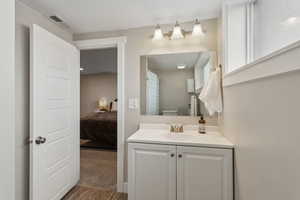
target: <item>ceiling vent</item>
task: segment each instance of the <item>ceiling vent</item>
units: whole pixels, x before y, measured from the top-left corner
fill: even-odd
[[[51,19],[56,22],[58,23],[62,23],[64,21],[62,19],[57,16],[53,15],[54,16],[50,16],[50,20]]]

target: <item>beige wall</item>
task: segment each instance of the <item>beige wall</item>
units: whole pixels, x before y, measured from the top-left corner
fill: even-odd
[[[159,81],[159,110],[161,115],[163,110],[174,110],[174,109],[178,110],[178,115],[185,116],[189,115],[190,94],[187,91],[187,79],[194,78],[194,68],[183,70],[155,70],[154,72],[158,75]]]
[[[202,24],[208,33],[205,37],[200,39],[189,37],[183,40],[166,40],[153,42],[150,35],[153,35],[154,27],[145,27],[125,30],[79,34],[74,34],[74,40],[80,40],[102,38],[110,37],[127,36],[127,43],[125,49],[126,52],[125,57],[125,102],[126,100],[125,109],[125,138],[127,138],[135,132],[138,128],[139,123],[142,122],[163,123],[164,121],[167,123],[173,122],[188,123],[197,123],[199,118],[191,117],[164,117],[140,116],[140,110],[132,110],[128,109],[128,98],[140,98],[140,56],[143,55],[175,52],[190,51],[196,52],[201,51],[208,50],[217,52],[218,46],[218,19],[202,20]],[[194,23],[184,23],[181,27],[191,30]],[[163,30],[172,30],[173,25],[165,25],[161,26]],[[124,171],[125,175],[125,179],[127,179],[127,161],[125,156],[125,167]]]
[[[149,117],[140,117],[140,110],[131,110],[127,109],[128,102],[128,98],[140,96],[140,55],[165,53],[170,52],[195,51],[208,50],[217,51],[218,38],[217,35],[218,34],[217,19],[208,20],[202,21],[204,27],[207,31],[207,35],[203,38],[200,39],[189,37],[183,40],[172,41],[168,40],[154,42],[150,39],[155,27],[145,27],[120,31],[106,32],[102,32],[83,34],[75,34],[73,39],[77,40],[101,38],[109,37],[126,36],[127,38],[125,61],[125,98],[126,102],[125,109],[125,124],[126,138],[137,130],[139,121]],[[192,23],[186,23],[181,26],[187,29],[191,30],[193,25]],[[171,30],[174,25],[166,25],[162,26],[162,30]],[[155,121],[156,118],[148,120]],[[191,121],[198,121],[196,120],[188,120]],[[160,122],[160,120],[156,121]]]
[[[300,153],[299,149],[300,133],[299,119],[300,107],[300,70],[292,72],[239,84],[224,88],[224,109],[223,132],[236,146],[235,152],[236,172],[237,196],[236,200],[298,200],[300,197],[299,189],[300,181]],[[295,63],[299,64],[300,46],[286,53],[261,63],[255,65],[256,69],[274,65],[279,65],[284,68]],[[234,76],[241,76],[243,72],[242,71]]]
[[[94,112],[97,107],[97,101],[103,97],[106,97],[109,102],[114,100],[117,96],[117,74],[115,73],[99,73],[101,74],[87,75],[81,75],[80,80],[80,115],[83,116],[88,114]]]
[[[16,24],[15,29],[16,33],[15,40],[16,44],[15,45],[15,94],[16,99],[15,106],[16,113],[15,117],[16,121],[15,140],[16,149],[15,153],[16,159],[16,172],[15,176],[16,188],[16,195],[15,200],[25,200],[29,199],[29,146],[27,143],[29,136],[29,61],[29,33],[31,24],[35,23],[58,35],[59,36],[68,41],[72,41],[72,34],[66,30],[62,29],[34,10],[16,1]]]
[[[187,79],[194,78],[194,69],[182,70],[165,70],[149,69],[158,75],[159,83],[159,112],[161,116],[163,110],[178,110],[178,114],[181,116],[188,116],[189,114],[190,95],[187,91]],[[146,113],[146,85],[147,87],[146,78],[147,80],[146,66],[141,64],[142,65],[141,70],[141,77],[140,75],[141,81],[140,85],[141,91],[140,95],[141,107],[141,113],[144,114]],[[141,57],[141,62],[145,60],[146,57]]]

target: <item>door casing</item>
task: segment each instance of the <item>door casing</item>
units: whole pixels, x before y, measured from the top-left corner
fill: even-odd
[[[118,141],[117,146],[117,192],[122,192],[127,193],[127,183],[124,182],[124,168],[125,146],[125,117],[124,113],[125,107],[125,66],[125,46],[128,38],[124,37],[115,37],[99,39],[83,40],[79,40],[74,42],[77,47],[81,50],[86,50],[107,48],[116,47],[117,49],[117,68],[118,72],[117,77],[117,95],[118,100],[117,129],[118,133],[117,134]]]

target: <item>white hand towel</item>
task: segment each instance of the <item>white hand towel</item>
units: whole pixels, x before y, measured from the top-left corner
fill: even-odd
[[[212,115],[216,112],[221,113],[222,111],[222,106],[221,87],[221,73],[220,68],[218,68],[213,72],[211,73],[207,82],[204,86],[199,96],[199,98],[204,104],[210,116],[211,115]]]

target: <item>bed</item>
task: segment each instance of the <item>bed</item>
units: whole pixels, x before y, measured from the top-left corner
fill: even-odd
[[[80,121],[80,136],[81,140],[85,140],[89,142],[81,143],[81,146],[86,147],[92,147],[110,149],[117,149],[117,113],[118,112],[115,111],[111,112],[105,112],[93,113],[81,118]]]

